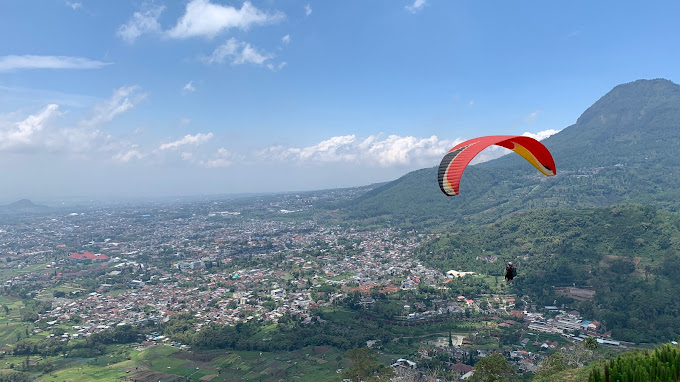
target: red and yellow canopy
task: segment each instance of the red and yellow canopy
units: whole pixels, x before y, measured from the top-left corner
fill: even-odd
[[[523,157],[537,169],[546,176],[551,176],[556,175],[556,170],[554,161],[551,154],[547,148],[537,140],[526,136],[499,135],[497,136],[489,136],[474,138],[461,143],[452,148],[443,158],[438,170],[438,180],[441,191],[450,197],[458,194],[460,180],[465,169],[472,159],[483,150],[492,145],[497,145],[512,150]]]

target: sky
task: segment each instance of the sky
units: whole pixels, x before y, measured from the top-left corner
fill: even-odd
[[[235,193],[297,191],[359,186],[393,180],[413,170],[438,165],[443,155],[459,141],[482,135],[523,134],[543,139],[569,126],[591,105],[616,85],[640,79],[663,78],[680,82],[680,3],[673,1],[568,1],[365,0],[326,1],[134,0],[7,0],[0,2],[0,150],[0,202],[8,203],[19,199],[46,200],[70,197],[111,198],[211,195]],[[478,162],[503,154],[499,150],[481,153]]]

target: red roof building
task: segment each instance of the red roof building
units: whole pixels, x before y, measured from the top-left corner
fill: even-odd
[[[72,259],[82,260],[80,259],[91,260],[95,260],[108,261],[109,257],[103,254],[94,254],[88,251],[86,251],[81,254],[77,253],[73,253],[68,257]]]

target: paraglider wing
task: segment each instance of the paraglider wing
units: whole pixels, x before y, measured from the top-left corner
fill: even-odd
[[[452,148],[444,157],[441,162],[438,171],[438,180],[440,188],[444,194],[451,196],[458,195],[460,180],[465,169],[472,159],[483,150],[492,145],[497,145],[512,150],[523,157],[537,169],[546,176],[551,176],[556,175],[556,171],[554,161],[548,149],[538,141],[530,137],[522,136],[502,135],[504,136],[489,136],[474,138],[461,143]]]

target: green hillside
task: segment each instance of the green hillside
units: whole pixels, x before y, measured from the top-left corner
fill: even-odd
[[[588,382],[624,381],[665,382],[680,381],[680,349],[676,346],[667,344],[651,351],[639,351],[627,353],[608,360],[602,368],[596,366],[592,370],[589,376]]]
[[[680,269],[680,215],[638,205],[619,205],[600,209],[568,210],[544,209],[518,214],[488,226],[464,229],[461,233],[445,234],[418,249],[416,253],[423,261],[443,271],[451,269],[480,272],[503,277],[505,260],[512,260],[519,263],[519,277],[510,285],[514,292],[531,296],[537,302],[548,305],[565,303],[578,308],[583,316],[598,320],[618,339],[636,342],[654,342],[673,339],[680,333],[680,284],[676,282]],[[594,301],[578,301],[556,294],[554,287],[574,286],[592,287],[596,291]]]
[[[680,146],[680,86],[664,79],[641,80],[617,86],[584,112],[574,125],[543,141],[553,154],[559,175],[551,178],[544,177],[517,155],[512,154],[489,162],[469,167],[464,174],[461,183],[460,196],[444,197],[437,184],[436,167],[415,171],[371,191],[346,206],[348,218],[361,219],[422,228],[444,225],[446,229],[470,222],[492,222],[515,211],[546,207],[567,208],[600,207],[620,203],[635,202],[653,205],[675,212],[680,206],[680,157],[674,154]]]

